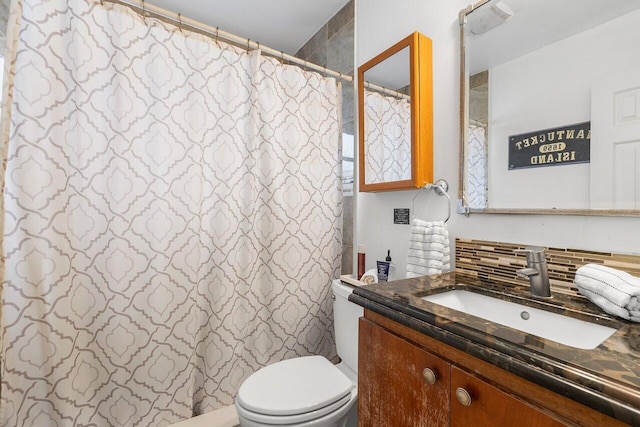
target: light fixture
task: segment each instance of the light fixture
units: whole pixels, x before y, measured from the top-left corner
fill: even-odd
[[[486,4],[471,12],[468,16],[467,24],[471,33],[475,35],[480,35],[502,24],[513,16],[512,10],[502,1],[498,1],[493,4]]]

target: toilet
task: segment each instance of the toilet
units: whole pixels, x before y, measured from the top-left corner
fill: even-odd
[[[363,315],[363,309],[347,300],[353,289],[337,280],[332,281],[334,324],[337,352],[342,361],[336,366],[322,356],[309,356],[290,359],[275,363],[257,371],[244,381],[237,394],[235,403],[241,427],[287,426],[306,427],[355,427],[357,423],[357,366],[358,344],[358,318]]]

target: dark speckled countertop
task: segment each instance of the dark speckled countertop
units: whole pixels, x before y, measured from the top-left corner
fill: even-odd
[[[489,283],[457,273],[413,278],[355,288],[350,300],[362,306],[529,380],[629,424],[640,426],[640,324],[612,317],[584,298],[555,292],[550,300],[533,299],[527,287]],[[615,328],[617,332],[593,350],[583,350],[567,346],[456,311],[421,299],[427,295],[449,289],[466,289],[529,306],[557,312]]]

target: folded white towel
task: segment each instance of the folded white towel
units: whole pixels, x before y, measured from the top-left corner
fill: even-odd
[[[636,322],[640,322],[640,278],[619,270],[595,264],[588,264],[577,269],[574,281],[579,291],[606,312]]]
[[[450,251],[448,231],[445,222],[441,221],[432,222],[428,222],[414,218],[411,232],[408,253],[406,275],[407,278],[415,277],[434,274],[439,274],[450,269]]]

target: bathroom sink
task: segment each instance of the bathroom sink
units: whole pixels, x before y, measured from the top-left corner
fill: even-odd
[[[567,316],[472,292],[463,290],[452,290],[423,297],[421,299],[455,310],[534,335],[565,345],[581,349],[594,349],[612,335],[616,329]]]

